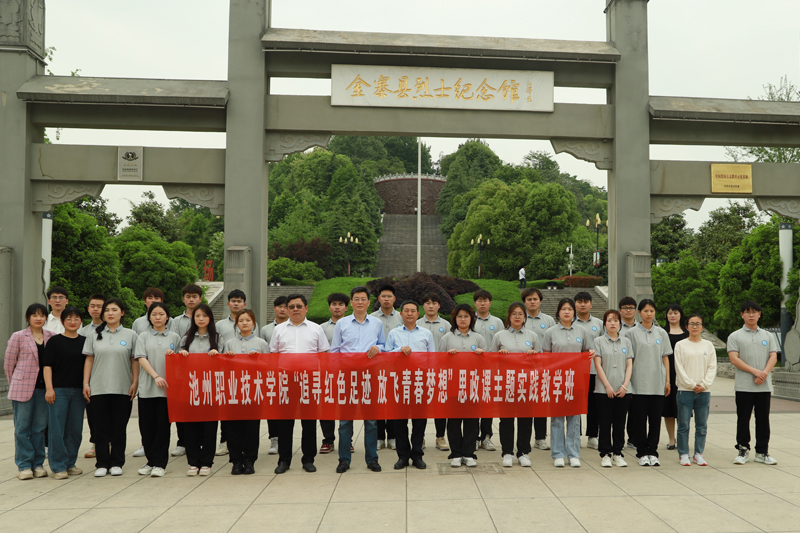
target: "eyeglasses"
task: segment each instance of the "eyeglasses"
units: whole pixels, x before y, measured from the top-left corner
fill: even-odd
[[[290,305],[286,307],[290,310],[299,309],[303,309],[305,306],[298,304],[296,305]]]
[[[635,306],[622,306],[619,310],[632,311],[636,309]]]
[[[692,322],[694,323],[688,323],[688,326],[691,327],[703,327],[703,324],[701,323],[696,323]]]

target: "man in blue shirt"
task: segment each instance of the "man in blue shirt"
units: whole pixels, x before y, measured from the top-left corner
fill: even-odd
[[[404,326],[392,329],[389,333],[386,345],[386,352],[401,352],[408,355],[414,352],[435,352],[436,349],[432,333],[427,329],[422,328],[417,325],[419,314],[418,303],[408,300],[402,303],[400,309]],[[398,460],[393,467],[398,470],[407,467],[410,461],[417,469],[426,469],[426,464],[422,458],[424,454],[422,446],[427,423],[427,419],[412,419],[412,430],[410,443],[408,433],[408,419],[395,420],[395,431]],[[409,404],[415,400],[409,396],[407,404]]]
[[[385,337],[383,324],[380,319],[368,315],[367,311],[370,297],[369,290],[364,286],[358,286],[351,290],[350,297],[353,314],[340,319],[336,324],[332,339],[330,353],[366,353],[369,358],[375,357],[385,347]],[[375,472],[380,472],[381,468],[378,461],[377,446],[377,423],[373,420],[364,420],[364,431],[365,460],[369,469]],[[351,460],[351,447],[347,444],[352,442],[353,430],[353,421],[347,421],[341,420],[339,427],[340,446],[339,451],[339,463],[335,472],[344,473],[349,469]]]

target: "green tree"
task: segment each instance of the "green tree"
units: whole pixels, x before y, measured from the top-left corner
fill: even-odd
[[[719,276],[722,266],[716,262],[702,264],[695,258],[685,253],[679,261],[666,263],[652,270],[652,284],[656,304],[659,311],[657,318],[661,324],[666,324],[666,309],[670,304],[677,303],[681,305],[687,315],[693,313],[701,314],[704,318],[705,326],[712,331],[716,331],[718,325],[715,319],[715,313],[718,307],[717,296],[719,289]]]
[[[147,191],[142,194],[144,200],[138,204],[130,202],[131,208],[131,214],[126,218],[130,226],[141,226],[150,229],[163,239],[169,242],[173,242],[181,238],[175,215],[168,215],[165,211],[163,205],[156,201],[154,193]]]
[[[271,243],[279,243],[283,246],[287,246],[302,239],[312,239],[323,235],[324,231],[317,214],[308,202],[303,202],[287,216],[285,220],[279,224],[277,228],[269,232],[269,239]]]
[[[123,230],[119,236],[113,239],[113,245],[119,256],[121,272],[120,279],[122,285],[131,289],[139,299],[146,288],[151,286],[161,288],[165,294],[165,301],[169,306],[172,314],[176,315],[183,306],[181,299],[181,290],[187,284],[196,283],[198,278],[193,254],[191,248],[183,242],[168,243],[154,231],[141,225],[134,225]]]
[[[294,261],[288,258],[283,257],[277,259],[268,261],[268,272],[270,277],[289,278],[300,280],[307,280],[318,281],[325,278],[323,270],[317,266],[317,262],[300,262]]]
[[[208,259],[214,261],[214,266],[215,280],[220,281],[224,281],[224,232],[215,232],[211,239],[209,246]]]
[[[653,267],[658,259],[666,259],[667,262],[677,262],[682,252],[688,249],[692,246],[694,238],[694,233],[687,225],[686,220],[683,214],[676,214],[664,218],[659,222],[650,226],[651,236],[651,255]]]
[[[389,158],[398,158],[403,164],[406,172],[413,173],[417,173],[418,161],[418,137],[411,137],[388,136],[379,138],[383,143],[387,151]],[[428,174],[433,173],[432,161],[429,146],[422,142],[421,152],[422,160],[422,174]]]
[[[702,263],[715,262],[725,263],[730,252],[741,244],[744,238],[762,223],[762,218],[752,201],[749,200],[742,204],[729,201],[727,205],[714,210],[709,213],[709,219],[701,225],[690,248],[690,253]]]
[[[113,236],[117,234],[119,226],[122,222],[122,219],[118,217],[115,213],[109,212],[107,206],[107,200],[101,197],[91,198],[93,197],[85,197],[72,202],[79,212],[85,213],[95,218],[99,226],[105,227],[109,235]]]
[[[332,277],[347,275],[347,252],[345,246],[339,242],[339,237],[345,237],[349,231],[360,242],[352,246],[350,254],[351,268],[352,275],[358,275],[359,269],[363,269],[368,274],[374,269],[377,263],[378,249],[378,238],[376,234],[374,225],[363,201],[357,196],[340,195],[330,206],[326,213],[324,226],[327,232],[327,240],[331,246],[332,252],[328,262]]]

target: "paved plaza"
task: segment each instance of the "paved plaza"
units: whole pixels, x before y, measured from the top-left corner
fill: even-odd
[[[771,452],[780,463],[771,467],[751,462],[742,466],[733,466],[735,421],[732,380],[716,379],[705,455],[710,467],[679,467],[676,452],[665,451],[666,433],[662,433],[661,468],[640,468],[629,454],[629,468],[600,469],[597,451],[582,448],[582,468],[554,469],[548,451],[532,451],[533,468],[500,468],[500,452],[478,451],[479,469],[451,469],[445,453],[434,449],[434,422],[429,421],[426,452],[427,470],[392,470],[397,455],[392,450],[380,450],[381,473],[370,473],[364,464],[362,438],[359,432],[351,471],[336,475],[337,454],[317,456],[318,473],[304,473],[299,464],[300,427],[296,425],[294,462],[288,473],[278,476],[272,474],[278,458],[266,454],[269,445],[266,422],[262,424],[261,452],[254,475],[232,477],[226,456],[214,464],[212,477],[186,477],[186,457],[172,458],[164,478],[141,477],[135,472],[145,460],[129,456],[140,444],[136,418],[129,423],[128,458],[122,477],[93,478],[93,460],[81,458],[89,443],[86,431],[78,465],[85,473],[60,482],[49,478],[20,482],[15,477],[12,418],[0,418],[0,524],[2,531],[117,532],[243,531],[272,530],[286,533],[323,531],[370,532],[418,531],[457,532],[522,531],[655,532],[666,531],[695,532],[800,531],[800,404],[773,399]]]

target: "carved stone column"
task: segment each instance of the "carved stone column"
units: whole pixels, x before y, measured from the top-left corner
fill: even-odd
[[[267,162],[281,162],[286,155],[301,152],[315,146],[326,148],[331,138],[331,134],[319,133],[310,133],[267,132],[266,137],[266,144],[265,157]]]
[[[44,0],[0,0],[0,47],[7,48],[26,48],[39,59],[43,59],[45,55],[44,39],[45,21],[45,9]]]

